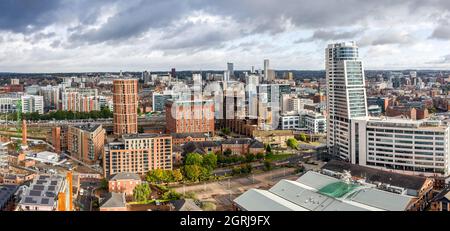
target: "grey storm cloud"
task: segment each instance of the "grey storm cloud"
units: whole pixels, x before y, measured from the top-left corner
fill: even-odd
[[[362,28],[357,30],[349,31],[345,31],[341,32],[333,30],[319,30],[315,31],[311,37],[297,40],[295,43],[299,43],[310,42],[318,40],[325,41],[336,40],[349,39],[354,38],[363,32]]]
[[[62,1],[50,0],[2,0],[0,3],[0,7],[1,11],[0,16],[0,30],[3,30],[17,32],[22,32],[33,31],[40,28],[52,23],[54,19],[52,15],[55,9],[58,9],[61,5]]]
[[[432,33],[430,37],[430,38],[434,39],[445,40],[450,40],[450,24],[445,23],[441,25],[439,25],[437,26]]]

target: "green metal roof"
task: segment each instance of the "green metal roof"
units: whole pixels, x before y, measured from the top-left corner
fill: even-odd
[[[320,189],[319,188],[319,193],[330,196],[330,197],[339,198],[343,196],[357,188],[358,186],[354,184],[348,184],[344,182],[337,182],[326,185]]]

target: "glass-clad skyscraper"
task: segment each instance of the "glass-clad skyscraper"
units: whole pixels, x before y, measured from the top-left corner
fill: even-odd
[[[363,62],[359,59],[358,48],[355,42],[345,42],[343,43],[330,44],[326,50],[326,76],[328,97],[327,98],[327,143],[330,154],[345,160],[350,160],[350,150],[351,144],[350,135],[352,118],[363,117],[368,115],[367,108]]]

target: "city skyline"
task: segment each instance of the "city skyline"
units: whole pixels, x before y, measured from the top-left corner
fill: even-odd
[[[412,1],[381,4],[368,1],[351,1],[346,4],[334,1],[318,1],[312,2],[284,1],[280,4],[272,1],[263,2],[250,0],[232,2],[226,1],[190,1],[181,3],[177,1],[84,1],[54,1],[48,0],[37,3],[32,1],[3,1],[0,5],[5,13],[0,16],[0,72],[35,72],[39,73],[72,72],[109,72],[121,69],[131,71],[154,70],[170,70],[173,66],[180,70],[226,70],[227,61],[235,64],[234,70],[250,69],[252,65],[262,70],[264,59],[270,59],[272,69],[313,70],[324,70],[323,55],[326,44],[341,41],[355,41],[360,47],[361,56],[368,70],[393,69],[449,69],[450,60],[449,47],[449,16],[450,4],[439,0],[426,2]]]

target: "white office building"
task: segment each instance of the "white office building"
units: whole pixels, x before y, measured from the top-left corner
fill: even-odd
[[[449,160],[449,126],[444,124],[440,121],[423,120],[419,121],[389,118],[367,118],[352,119],[352,126],[351,139],[357,141],[352,144],[351,162],[360,165],[405,173],[411,173],[429,175],[448,175],[450,170],[448,162]]]
[[[301,123],[301,116],[298,114],[294,114],[296,115],[281,115],[280,118],[280,123],[279,128],[283,130],[297,130],[303,127]]]
[[[43,114],[44,112],[44,101],[43,96],[30,95],[26,95],[21,97],[22,103],[22,112],[25,113],[32,113],[36,112],[40,114]]]
[[[357,45],[353,42],[330,44],[326,50],[326,77],[328,97],[327,98],[327,109],[328,113],[327,124],[327,146],[331,154],[345,160],[349,160],[351,143],[350,137],[351,123],[351,119],[368,115],[367,108],[364,71],[362,62],[359,58]]]
[[[19,101],[21,96],[18,94],[14,94],[8,94],[0,95],[0,113],[12,113],[16,112],[17,106],[18,101]]]
[[[326,128],[326,119],[322,114],[311,111],[303,115],[304,121],[304,125],[308,132],[315,134],[322,133],[320,134],[326,133],[327,129]]]

